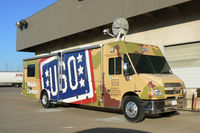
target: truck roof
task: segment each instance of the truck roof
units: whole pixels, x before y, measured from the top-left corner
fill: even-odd
[[[68,48],[55,51],[54,51],[50,53],[43,54],[35,57],[25,59],[22,61],[26,61],[30,60],[43,58],[57,55],[61,52],[63,53],[67,53],[79,51],[84,50],[95,48],[98,48],[104,45],[107,45],[113,47],[117,45],[120,46],[120,45],[124,45],[126,47],[126,51],[123,51],[121,48],[121,52],[125,53],[128,52],[134,53],[134,52],[130,50],[134,49],[136,50],[135,53],[147,54],[148,55],[162,56],[162,54],[158,46],[148,44],[144,44],[132,42],[116,41],[112,42],[103,44],[99,44],[91,45],[86,44],[78,46]]]

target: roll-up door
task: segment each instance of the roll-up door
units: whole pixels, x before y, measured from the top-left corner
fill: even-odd
[[[172,69],[172,71],[184,81],[187,88],[200,88],[200,42],[196,43],[184,44],[183,45],[169,46],[165,47],[165,55],[167,60],[169,64]]]

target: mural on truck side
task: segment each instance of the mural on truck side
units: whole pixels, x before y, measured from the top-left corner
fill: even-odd
[[[99,50],[95,50],[87,50],[63,54],[62,57],[62,85],[62,89],[59,90],[58,67],[58,56],[54,56],[50,57],[26,61],[24,61],[24,85],[21,93],[25,96],[34,97],[40,99],[40,94],[44,89],[48,92],[50,100],[55,101],[62,99],[62,102],[80,104],[87,104],[91,106],[104,106],[100,102],[101,97],[100,86],[100,64],[98,61],[100,61]],[[28,66],[34,66],[34,75],[28,75]],[[93,65],[93,62],[98,62]],[[93,52],[95,55],[92,57]],[[95,69],[92,68],[95,67]]]
[[[50,95],[50,99],[53,101],[57,101],[61,99],[63,100],[63,102],[69,103],[86,104],[91,103],[96,101],[96,91],[94,81],[94,77],[92,65],[91,55],[91,51],[90,50],[86,50],[84,51],[80,51],[71,53],[63,54],[62,59],[61,66],[62,64],[62,86],[61,90],[59,90],[58,65],[58,57],[56,56],[43,59],[41,59],[39,63],[40,69],[40,74],[41,90],[45,89]]]

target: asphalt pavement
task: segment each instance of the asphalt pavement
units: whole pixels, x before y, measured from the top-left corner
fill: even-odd
[[[30,98],[21,96],[21,88],[9,87],[0,87],[0,133],[64,133],[151,133],[149,132],[156,133],[196,133],[200,132],[200,113],[198,112],[182,111],[172,114],[151,117],[149,116],[143,121],[139,123],[131,123],[125,120],[124,116],[119,111],[109,110],[104,110],[92,109],[83,107],[67,105],[61,105],[51,109],[44,109],[41,105],[37,99]]]

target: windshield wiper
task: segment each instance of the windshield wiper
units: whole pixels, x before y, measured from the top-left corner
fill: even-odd
[[[173,74],[171,72],[167,71],[163,72],[160,73],[162,74]]]

